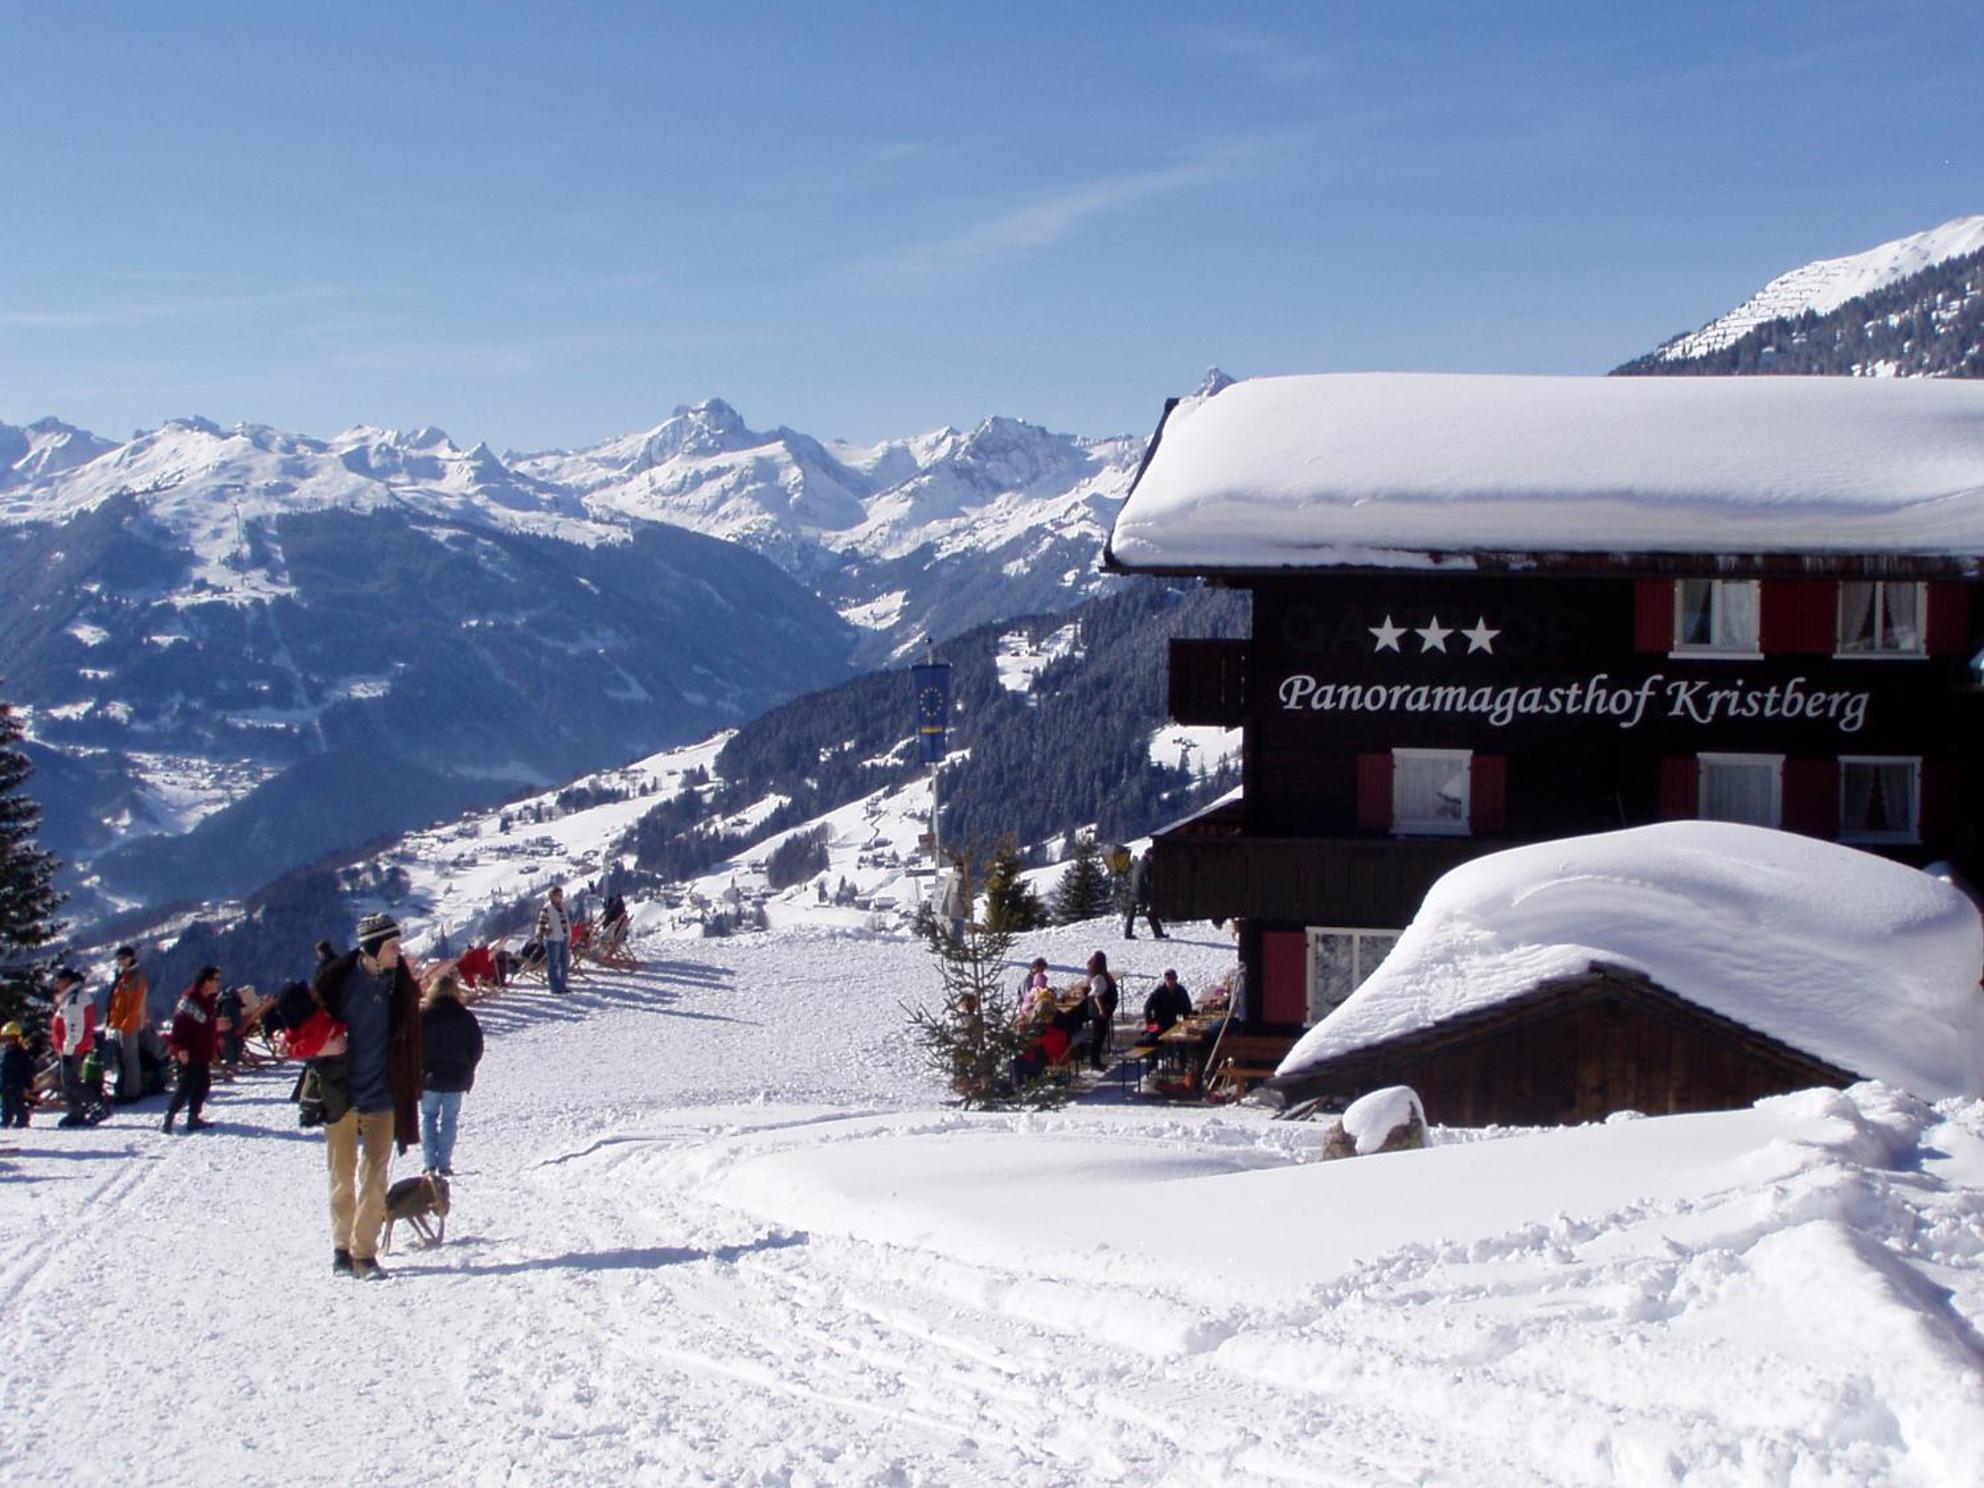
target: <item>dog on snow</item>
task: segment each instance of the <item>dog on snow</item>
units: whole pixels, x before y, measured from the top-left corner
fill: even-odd
[[[446,1219],[450,1211],[450,1195],[447,1180],[439,1174],[430,1172],[401,1180],[391,1185],[386,1196],[387,1222],[382,1249],[391,1251],[395,1224],[404,1221],[419,1235],[424,1247],[438,1246],[444,1240]]]

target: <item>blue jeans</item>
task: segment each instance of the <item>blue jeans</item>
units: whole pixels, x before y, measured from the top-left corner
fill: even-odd
[[[547,938],[544,943],[546,958],[547,983],[551,992],[561,994],[565,993],[570,964],[570,950],[568,941]]]
[[[450,1168],[463,1092],[425,1091],[420,1098],[421,1142],[424,1171],[435,1171]]]

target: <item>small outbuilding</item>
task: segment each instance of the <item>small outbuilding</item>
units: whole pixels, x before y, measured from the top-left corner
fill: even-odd
[[[1411,1085],[1434,1122],[1544,1124],[1596,1119],[1622,1109],[1657,1114],[1736,1107],[1782,1091],[1875,1077],[1929,1099],[1984,1093],[1984,925],[1973,902],[1938,876],[1848,847],[1763,828],[1715,822],[1677,822],[1522,847],[1477,858],[1441,877],[1383,965],[1288,1054],[1271,1086],[1285,1099],[1352,1099],[1378,1086]]]

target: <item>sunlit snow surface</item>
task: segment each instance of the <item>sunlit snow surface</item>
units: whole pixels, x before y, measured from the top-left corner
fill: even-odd
[[[465,1106],[447,1244],[390,1255],[391,1283],[369,1288],[330,1276],[320,1139],[296,1129],[284,1070],[221,1086],[207,1134],[162,1135],[156,1100],[93,1130],[8,1132],[0,1168],[0,1286],[9,1326],[0,1390],[0,1458],[37,1481],[778,1484],[1973,1484],[1983,1478],[1984,1112],[1975,1102],[1931,1108],[1878,1087],[1791,1095],[1746,1111],[1529,1134],[1438,1132],[1431,1150],[1318,1164],[1321,1126],[1271,1124],[1259,1112],[1134,1106],[1085,1078],[1079,1103],[1050,1116],[975,1115],[952,1110],[904,1040],[900,1002],[936,995],[926,953],[901,938],[790,931],[718,942],[647,940],[641,974],[584,976],[564,1002],[521,991],[481,1005],[491,1049]],[[1167,963],[1198,988],[1232,955],[1203,925],[1125,944],[1101,921],[1027,939],[1064,980],[1099,945],[1126,971],[1133,1004]]]

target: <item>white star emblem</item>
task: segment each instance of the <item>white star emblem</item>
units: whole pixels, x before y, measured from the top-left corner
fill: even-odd
[[[1455,632],[1450,628],[1442,628],[1436,616],[1431,619],[1428,626],[1414,630],[1422,638],[1422,652],[1438,650],[1444,653],[1446,638]]]
[[[1475,627],[1459,631],[1469,640],[1468,654],[1480,653],[1493,654],[1492,639],[1500,634],[1500,630],[1487,627],[1484,617],[1478,619]]]
[[[1395,626],[1388,613],[1380,627],[1368,627],[1376,639],[1375,650],[1401,652],[1400,639],[1406,631],[1405,627]]]

